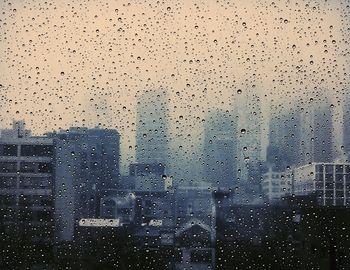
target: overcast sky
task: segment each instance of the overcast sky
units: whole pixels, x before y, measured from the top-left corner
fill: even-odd
[[[48,1],[1,1],[0,5],[0,77],[2,101],[1,126],[8,127],[13,118],[26,120],[28,126],[37,134],[49,130],[79,125],[117,128],[122,134],[123,165],[133,156],[135,121],[135,103],[137,94],[145,89],[168,88],[171,100],[169,107],[172,120],[174,143],[183,143],[189,153],[197,151],[195,146],[201,136],[202,120],[209,107],[232,109],[232,99],[239,89],[243,91],[257,91],[263,102],[263,121],[266,130],[269,104],[274,101],[286,105],[296,98],[314,96],[316,91],[327,91],[330,102],[336,105],[335,111],[341,112],[337,101],[343,99],[344,88],[349,76],[349,1],[201,1],[68,1],[64,0]]]

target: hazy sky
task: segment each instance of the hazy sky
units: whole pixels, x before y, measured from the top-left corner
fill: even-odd
[[[96,126],[99,122],[102,127],[117,128],[122,134],[123,161],[133,155],[134,139],[136,94],[145,89],[166,87],[170,93],[170,112],[172,119],[174,144],[182,143],[187,155],[196,159],[196,145],[201,135],[202,120],[208,107],[228,109],[232,107],[231,97],[236,95],[238,89],[245,91],[257,91],[263,101],[265,120],[268,113],[267,109],[273,100],[286,104],[296,98],[313,96],[312,91],[326,91],[339,112],[337,100],[342,100],[344,86],[349,76],[349,1],[190,1],[68,1],[64,0],[46,1],[12,1],[2,0],[0,20],[0,78],[2,99],[1,126],[7,128],[12,118],[25,119],[28,127],[36,133],[77,125]]]

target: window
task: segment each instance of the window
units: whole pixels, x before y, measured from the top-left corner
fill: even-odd
[[[0,195],[0,208],[12,207],[16,205],[16,196],[14,195]]]
[[[0,172],[5,173],[16,173],[17,171],[17,163],[15,162],[0,162]]]
[[[16,188],[16,177],[6,176],[0,176],[0,189],[3,188]]]
[[[19,187],[22,188],[50,188],[51,186],[51,179],[46,177],[25,177],[21,176],[20,179]]]
[[[196,263],[210,263],[212,260],[212,254],[210,250],[198,250],[196,251],[192,251],[191,254],[191,262]]]
[[[53,146],[49,145],[21,145],[21,156],[30,156],[47,157],[51,157],[53,154]]]
[[[17,156],[17,145],[11,144],[0,144],[0,156]]]
[[[38,172],[41,173],[52,173],[53,170],[52,165],[51,163],[38,163]]]
[[[20,167],[20,172],[27,173],[52,173],[53,168],[51,163],[33,162],[21,162]]]
[[[344,166],[342,165],[336,165],[335,168],[337,174],[343,174],[344,168]]]
[[[326,165],[326,174],[333,174],[334,170],[334,166],[332,165]]]
[[[37,172],[37,164],[33,162],[21,162],[20,167],[20,172],[27,173],[33,173]]]

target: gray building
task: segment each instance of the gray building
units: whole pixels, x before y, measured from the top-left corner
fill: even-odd
[[[343,133],[342,131],[343,139],[343,144],[347,162],[349,162],[350,160],[350,93],[349,89],[344,89],[349,91],[345,91],[345,97],[343,101]]]
[[[53,174],[54,170],[53,165],[54,147],[52,138],[31,136],[31,132],[25,129],[25,125],[23,121],[13,123],[12,129],[2,130],[0,138],[0,200],[1,224],[4,234],[13,235],[20,241],[26,240],[33,242],[51,242],[53,238],[53,217],[54,209],[53,201],[54,179]]]
[[[274,171],[280,172],[286,170],[287,167],[292,167],[297,166],[300,161],[300,151],[299,151],[301,136],[300,130],[301,124],[300,110],[296,105],[289,107],[279,105],[271,105],[269,132],[269,144],[267,150],[267,161]]]
[[[99,216],[99,201],[101,190],[117,187],[119,178],[119,142],[120,138],[119,134],[116,130],[95,128],[94,129],[82,128],[70,128],[69,130],[48,134],[53,138],[56,150],[55,161],[55,206],[56,232],[59,241],[69,241],[73,238],[76,221],[82,218],[93,218]]]
[[[175,214],[176,218],[175,235],[175,250],[177,253],[177,257],[179,258],[175,264],[175,269],[215,269],[215,252],[216,230],[216,210],[212,190],[204,187],[181,187],[176,190],[176,197]]]
[[[263,174],[262,177],[262,190],[264,195],[266,196],[270,203],[274,202],[278,202],[282,200],[282,198],[287,197],[285,196],[290,196],[292,192],[292,176],[293,178],[292,172],[288,171],[284,172],[276,172],[269,168],[269,171]]]
[[[223,111],[215,111],[207,114],[207,115],[204,127],[204,142],[203,146],[205,175],[205,180],[213,186],[223,188],[230,188],[235,186],[236,182],[237,163],[236,142],[235,140],[236,130],[234,119],[232,113]]]
[[[135,164],[130,164],[129,169],[129,176],[131,180],[132,178],[135,185],[135,190],[140,191],[163,191],[165,188],[165,181],[166,177],[165,172],[165,166],[161,163],[146,164],[138,163],[133,163]]]
[[[143,163],[147,164],[156,163],[167,164],[169,159],[168,124],[169,120],[168,97],[166,90],[161,90],[148,90],[138,97],[137,102],[137,121],[136,128],[137,126],[136,135],[136,159],[137,163]]]
[[[255,88],[250,89],[248,88],[235,96],[234,103],[234,120],[237,125],[235,134],[237,158],[237,186],[239,189],[243,200],[255,200],[260,192],[261,177],[260,166],[262,159],[262,123],[261,100]]]
[[[300,131],[301,135],[299,151],[300,153],[300,159],[299,166],[308,164],[314,162],[333,162],[333,156],[334,145],[333,140],[333,115],[330,98],[322,95],[320,90],[315,97],[305,101],[301,101],[299,106],[301,118],[300,127]]]

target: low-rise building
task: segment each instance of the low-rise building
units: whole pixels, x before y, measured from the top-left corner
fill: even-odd
[[[293,193],[297,196],[302,195],[308,195],[315,194],[317,198],[317,204],[324,206],[350,206],[350,164],[338,163],[314,163],[294,169]]]
[[[289,195],[291,195],[292,189],[292,173],[290,172],[274,172],[270,167],[269,171],[264,174],[263,175],[262,188],[263,192],[266,196],[270,202],[278,200]]]

